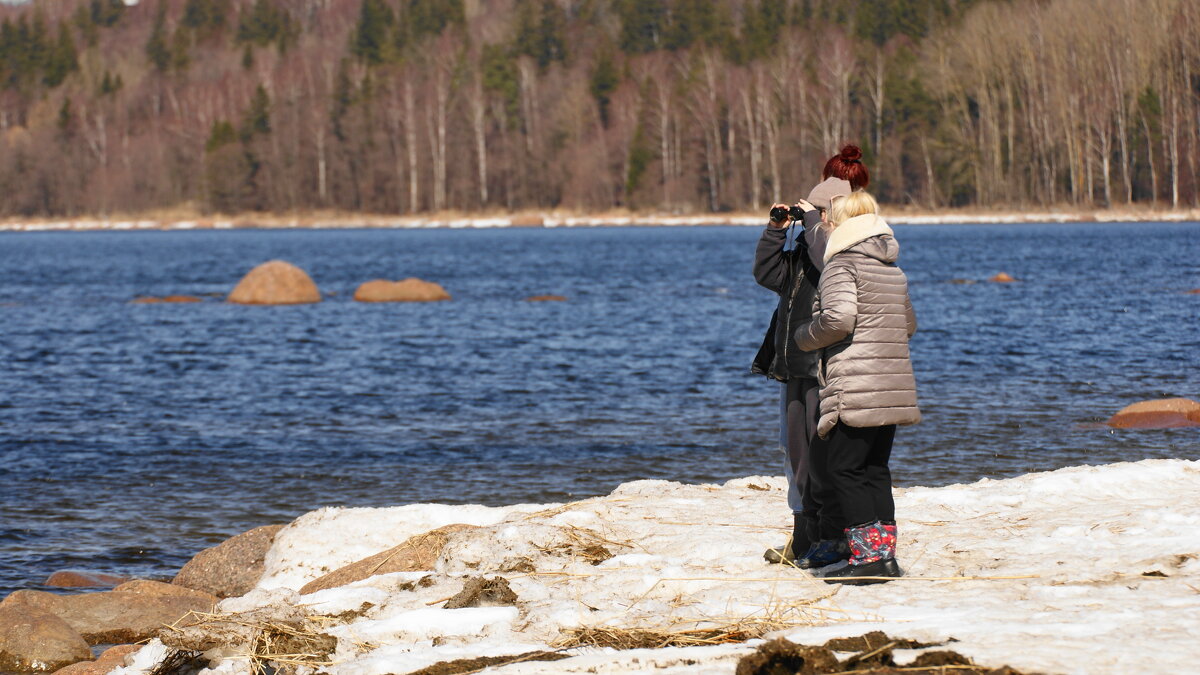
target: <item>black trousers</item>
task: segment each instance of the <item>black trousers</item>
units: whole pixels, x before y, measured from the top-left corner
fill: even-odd
[[[819,520],[822,538],[837,538],[844,528],[879,521],[895,521],[895,513],[890,470],[888,466],[896,429],[895,425],[876,427],[850,427],[839,421],[826,438],[816,438],[810,450],[810,467],[809,486],[817,503],[821,505]],[[837,508],[823,508],[828,504]]]

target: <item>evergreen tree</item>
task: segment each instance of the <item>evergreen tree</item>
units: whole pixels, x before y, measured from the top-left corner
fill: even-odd
[[[68,139],[73,135],[75,126],[75,116],[70,98],[64,98],[57,115],[56,126],[60,134],[64,139]]]
[[[190,64],[190,55],[189,51],[191,42],[186,31],[181,27],[176,29],[172,39],[170,51],[170,66],[172,70],[179,71],[185,71]]]
[[[203,39],[220,31],[225,26],[225,20],[230,8],[229,0],[186,0],[181,24],[193,31],[199,38]]]
[[[98,26],[107,28],[113,26],[120,20],[127,8],[123,0],[92,0],[89,4],[89,8],[90,22]]]
[[[228,144],[238,141],[238,135],[232,124],[224,120],[219,120],[214,123],[210,131],[210,135],[205,145],[205,151],[210,153]]]
[[[617,6],[622,25],[620,36],[620,48],[627,53],[649,53],[660,47],[666,16],[665,0],[619,0]]]
[[[171,64],[171,52],[167,44],[165,24],[165,5],[160,4],[151,32],[145,47],[146,55],[156,70],[160,72],[166,72]]]
[[[71,73],[79,69],[76,49],[67,26],[65,22],[60,24],[58,39],[47,57],[44,69],[43,82],[50,87],[57,87]]]
[[[688,48],[697,41],[708,44],[715,44],[717,31],[715,10],[711,0],[677,0],[672,9],[669,22],[664,34],[663,47],[674,51]]]
[[[252,97],[241,127],[240,134],[242,142],[248,142],[257,136],[269,134],[271,130],[270,119],[270,99],[264,87],[260,83]]]
[[[597,101],[602,125],[606,127],[609,122],[608,109],[611,95],[616,89],[620,82],[619,73],[608,49],[603,49],[598,57],[591,76],[590,91]]]
[[[554,0],[521,0],[517,7],[517,23],[515,41],[515,48],[518,54],[527,55],[537,61],[539,68],[544,69],[552,62],[566,60],[566,30],[567,18],[564,11]]]
[[[345,119],[351,108],[355,104],[357,97],[355,86],[350,76],[346,62],[342,60],[334,84],[333,99],[331,109],[331,119],[334,135],[338,140],[344,142],[348,137],[345,127]]]
[[[644,129],[644,125],[639,122],[630,146],[626,174],[625,189],[627,206],[633,194],[637,189],[645,172],[653,158],[654,154]]]
[[[114,94],[121,89],[123,85],[122,78],[118,75],[114,77],[110,72],[106,70],[99,87],[99,96],[108,96]]]
[[[484,45],[481,56],[482,82],[485,91],[498,95],[504,102],[507,119],[515,119],[519,113],[519,83],[517,70],[514,61],[508,51],[498,44]]]
[[[369,65],[378,65],[390,60],[391,52],[390,46],[391,42],[390,35],[395,25],[395,16],[389,6],[382,0],[363,0],[360,10],[359,20],[351,36],[351,54]]]
[[[240,44],[247,43],[262,47],[275,43],[281,52],[285,52],[296,39],[299,29],[289,13],[279,7],[271,0],[256,0],[249,12],[244,12],[240,17],[235,41]],[[381,4],[383,0],[372,0]]]
[[[404,28],[410,36],[418,38],[428,35],[435,35],[440,34],[449,26],[462,26],[465,22],[465,15],[463,0],[408,0],[404,20]]]

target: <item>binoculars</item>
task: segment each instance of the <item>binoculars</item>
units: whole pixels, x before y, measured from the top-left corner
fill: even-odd
[[[799,205],[793,205],[790,207],[779,206],[771,208],[770,215],[770,220],[777,222],[785,222],[789,217],[793,220],[799,221],[802,219],[804,211]]]

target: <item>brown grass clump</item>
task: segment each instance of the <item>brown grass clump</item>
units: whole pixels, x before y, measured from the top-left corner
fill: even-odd
[[[711,626],[681,629],[672,627],[658,628],[629,628],[598,626],[567,629],[554,646],[560,648],[589,646],[625,649],[679,647],[739,643],[760,637],[770,632],[798,625],[797,621],[787,618],[786,614],[773,612],[761,617],[749,617]]]
[[[322,632],[322,627],[355,617],[300,616],[296,615],[272,616],[261,610],[239,614],[213,614],[193,613],[159,632],[159,637],[164,644],[177,650],[156,670],[157,675],[180,672],[180,666],[191,656],[219,646],[241,648],[254,673],[273,672],[283,667],[316,667],[332,665],[329,657],[337,648],[337,639]],[[170,669],[158,671],[169,663],[173,664]]]
[[[537,546],[538,550],[547,555],[562,557],[570,557],[579,558],[595,566],[615,556],[608,546],[627,548],[630,544],[612,541],[591,530],[575,527],[570,527],[565,530],[570,541],[549,546]]]

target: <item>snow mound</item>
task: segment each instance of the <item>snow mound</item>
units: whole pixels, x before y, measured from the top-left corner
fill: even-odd
[[[560,505],[504,507],[413,505],[387,509],[323,509],[306,515],[281,532],[268,558],[268,573],[252,595],[226,601],[222,608],[274,607],[321,616],[338,647],[316,670],[334,675],[378,675],[407,672],[443,661],[561,649],[568,659],[506,665],[504,673],[619,673],[637,671],[733,673],[738,659],[762,643],[753,636],[783,636],[803,645],[880,630],[897,637],[933,643],[956,639],[953,649],[983,664],[1040,672],[1122,673],[1143,670],[1148,649],[1162,672],[1188,671],[1194,665],[1200,614],[1200,461],[1150,460],[1096,467],[1078,467],[1002,480],[896,491],[899,530],[898,558],[908,576],[888,584],[845,588],[825,584],[811,574],[763,562],[763,550],[783,543],[791,526],[780,477],[748,477],[717,486],[642,480],[622,485],[609,496]],[[481,528],[452,534],[433,570],[375,576],[340,588],[299,596],[294,589],[331,569],[389,548],[415,534],[451,523],[471,523]],[[744,637],[724,644],[621,650],[584,637],[641,630],[656,635],[690,635],[689,631],[738,628]],[[504,577],[517,597],[515,605],[442,608],[470,577]]]

